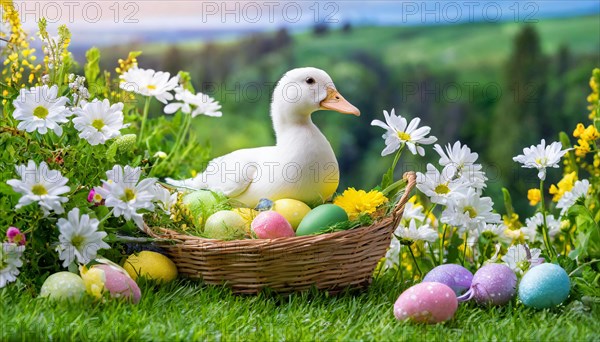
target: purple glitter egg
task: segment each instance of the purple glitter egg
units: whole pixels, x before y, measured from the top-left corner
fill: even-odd
[[[509,302],[516,294],[517,282],[516,274],[508,267],[502,264],[489,264],[479,269],[474,275],[471,287],[473,297],[478,304],[483,305],[503,305]]]
[[[444,264],[434,268],[424,277],[423,282],[435,282],[445,284],[453,290],[457,296],[463,293],[471,287],[473,275],[470,271],[460,265],[452,264]]]

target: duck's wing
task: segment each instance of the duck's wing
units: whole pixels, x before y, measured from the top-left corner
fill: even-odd
[[[239,150],[223,156],[214,159],[209,162],[205,171],[193,178],[179,181],[167,178],[166,182],[177,187],[192,189],[208,189],[213,191],[222,193],[229,197],[236,197],[246,191],[256,176],[258,164],[255,159],[265,153],[262,148],[249,149]]]

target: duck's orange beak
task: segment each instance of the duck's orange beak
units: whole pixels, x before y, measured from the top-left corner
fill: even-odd
[[[325,99],[320,102],[321,109],[332,110],[345,114],[352,114],[360,117],[360,112],[358,108],[357,108],[346,100],[336,89],[331,88],[327,88],[327,95]]]

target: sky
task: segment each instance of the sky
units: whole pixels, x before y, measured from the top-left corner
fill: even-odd
[[[109,0],[83,1],[70,0],[60,1],[41,1],[23,0],[14,2],[21,14],[25,27],[31,30],[36,30],[38,18],[45,17],[53,30],[60,24],[67,24],[74,33],[74,42],[89,41],[96,43],[109,43],[114,40],[151,39],[150,31],[157,37],[169,32],[188,31],[197,31],[200,39],[203,34],[270,30],[281,27],[286,27],[292,30],[302,30],[321,22],[335,26],[349,22],[355,25],[438,25],[473,22],[504,22],[508,21],[532,23],[547,17],[600,13],[600,0],[556,1],[552,0],[532,1],[399,1],[392,0],[382,1],[355,0],[343,1],[237,1],[151,0],[125,1]]]

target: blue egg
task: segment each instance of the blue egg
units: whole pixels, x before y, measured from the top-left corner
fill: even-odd
[[[424,277],[423,282],[435,282],[444,284],[451,288],[458,297],[460,295],[470,288],[473,278],[473,274],[465,268],[459,265],[453,264],[444,264],[434,268]]]
[[[526,305],[537,309],[541,309],[553,307],[559,305],[568,297],[570,290],[570,281],[569,277],[563,268],[555,264],[549,263],[544,263],[530,269],[523,277],[520,283],[518,292],[520,300]]]

